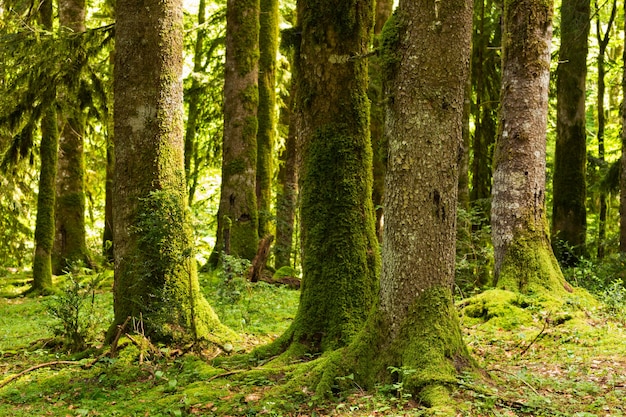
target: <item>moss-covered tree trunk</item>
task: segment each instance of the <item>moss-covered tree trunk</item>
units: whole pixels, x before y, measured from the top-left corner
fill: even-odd
[[[595,2],[596,12],[596,37],[599,47],[597,59],[597,127],[598,157],[601,169],[606,166],[605,155],[605,135],[606,117],[607,113],[604,105],[606,86],[605,82],[606,68],[605,60],[606,56],[606,52],[610,38],[611,28],[616,16],[617,6],[616,0],[613,0],[611,14],[604,35],[602,32],[602,25],[600,16],[598,2]],[[605,251],[606,229],[607,205],[607,197],[605,192],[601,191],[599,196],[598,233],[598,242],[597,255],[599,259],[603,259]]]
[[[85,123],[79,103],[67,103],[64,107],[67,111],[60,115],[62,127],[60,134],[56,186],[55,235],[52,257],[52,265],[54,274],[61,274],[72,264],[79,262],[86,266],[91,266],[91,260],[87,249],[85,225],[84,155],[83,148]],[[75,33],[85,32],[85,0],[59,0],[59,22],[62,27]],[[85,62],[73,62],[71,65],[82,66]],[[63,101],[67,101],[62,93],[58,98]]]
[[[382,242],[383,209],[384,204],[383,199],[384,194],[385,174],[387,162],[387,141],[384,134],[384,104],[385,100],[382,91],[382,80],[381,67],[378,56],[374,54],[369,61],[369,75],[370,75],[368,95],[371,103],[370,116],[370,131],[373,153],[373,190],[372,197],[376,215],[376,231],[379,241]],[[374,48],[378,48],[380,44],[379,38],[385,23],[389,18],[393,10],[394,2],[389,0],[375,1],[374,40]]]
[[[217,265],[223,253],[251,260],[256,255],[258,240],[258,216],[256,192],[257,135],[258,127],[257,111],[259,96],[258,88],[259,32],[259,0],[228,0],[227,7],[226,52],[224,98],[224,132],[222,154],[222,181],[217,223],[216,244],[208,262],[213,266]]]
[[[381,57],[385,65],[387,105],[385,131],[389,141],[389,158],[385,191],[385,217],[379,302],[363,330],[351,345],[332,354],[317,389],[324,392],[336,381],[335,376],[352,372],[360,386],[373,387],[378,383],[401,382],[404,390],[429,405],[446,407],[451,404],[446,387],[456,382],[460,373],[472,368],[474,364],[462,339],[461,330],[452,298],[452,288],[454,284],[458,166],[462,143],[462,123],[466,82],[469,70],[472,11],[472,1],[458,0],[425,5],[411,0],[401,0],[398,8],[383,30],[383,49]]]
[[[552,232],[552,242],[556,257],[565,265],[571,265],[585,252],[586,232],[586,118],[585,108],[586,88],[586,61],[588,48],[587,43],[590,24],[590,0],[564,0],[561,7],[561,40],[557,73],[557,131],[553,183]]]
[[[621,119],[622,123],[621,140],[621,145],[622,153],[620,163],[621,163],[620,180],[620,226],[619,247],[620,253],[626,253],[626,127],[626,104],[626,100],[622,100],[621,109]],[[622,91],[623,97],[626,97],[626,68],[624,68],[622,72]],[[623,62],[626,62],[626,38],[625,36],[623,51]],[[623,31],[626,33],[626,19],[625,19]],[[626,11],[626,2],[624,7]]]
[[[377,360],[380,371],[390,366],[411,368],[418,371],[404,382],[412,390],[423,390],[427,401],[437,385],[454,379],[459,371],[470,363],[469,355],[462,340],[451,292],[454,280],[458,170],[462,151],[462,125],[466,83],[469,67],[472,13],[472,1],[457,0],[425,7],[413,1],[401,0],[394,22],[388,27],[383,59],[387,61],[387,95],[386,132],[389,142],[389,156],[385,192],[385,213],[380,300],[382,343],[381,360]]]
[[[500,87],[500,66],[501,62],[499,49],[501,40],[501,5],[498,1],[486,0],[475,0],[474,28],[472,45],[471,74],[471,80],[474,100],[471,107],[474,123],[474,131],[472,143],[471,180],[470,200],[477,203],[479,207],[485,208],[485,202],[490,198],[492,178],[492,160],[493,148],[497,134],[496,129],[496,121]]]
[[[276,103],[275,83],[276,75],[276,57],[278,48],[279,0],[260,0],[259,69],[259,78],[258,83],[259,91],[258,114],[257,153],[256,176],[256,194],[259,217],[259,225],[258,234],[260,238],[270,233],[271,205],[271,196],[273,172],[273,151],[275,139],[276,123],[275,109]]]
[[[312,352],[333,349],[348,343],[363,324],[377,294],[379,263],[378,245],[374,229],[374,216],[372,200],[372,151],[369,136],[369,103],[367,97],[367,55],[373,17],[373,4],[369,0],[323,1],[300,0],[297,7],[298,23],[301,35],[295,60],[296,104],[302,165],[299,174],[303,282],[299,308],[293,323],[283,338],[295,347],[302,346]]]
[[[278,190],[276,198],[276,238],[274,246],[275,269],[285,266],[291,266],[293,248],[296,212],[297,208],[298,188],[297,150],[296,145],[296,126],[297,120],[292,108],[292,98],[295,94],[295,83],[292,83],[289,98],[286,98],[287,105],[281,109],[281,118],[288,127],[288,133],[285,139],[285,147],[279,156],[280,162],[277,178],[278,184]]]
[[[105,208],[104,225],[102,241],[102,254],[107,262],[114,263],[114,249],[113,226],[113,184],[115,169],[115,155],[113,141],[111,137],[112,133],[107,138],[106,164],[105,195]],[[112,126],[110,126],[110,132],[113,131]]]
[[[187,211],[184,166],[182,75],[183,15],[182,0],[121,0],[116,3],[116,47],[114,77],[115,111],[115,144],[116,158],[113,203],[115,251],[115,273],[114,296],[115,324],[120,324],[131,316],[152,340],[179,342],[206,338],[217,341],[229,334],[200,293],[193,250],[193,240]]]
[[[52,279],[52,272],[51,257],[54,240],[55,228],[54,224],[55,220],[54,212],[55,206],[55,185],[57,168],[58,148],[58,132],[56,104],[53,97],[49,97],[51,105],[42,116],[41,127],[40,160],[40,175],[38,188],[37,211],[35,229],[35,251],[33,261],[33,284],[31,290],[38,292],[49,292],[53,286]],[[43,27],[47,30],[53,30],[53,9],[51,0],[43,0],[39,6],[39,19]]]
[[[502,89],[499,132],[494,159],[495,166],[493,186],[491,216],[495,266],[494,276],[497,287],[513,291],[528,292],[551,291],[555,294],[562,292],[566,284],[550,245],[546,221],[545,204],[546,141],[550,56],[550,46],[552,35],[552,3],[541,0],[507,0],[504,7],[503,60]]]
[[[55,206],[55,184],[57,168],[58,140],[57,113],[54,107],[47,110],[43,117],[41,126],[40,161],[41,162],[35,231],[35,252],[33,262],[33,279],[32,291],[47,292],[52,289],[52,267],[51,258],[54,240],[55,224],[54,210]]]

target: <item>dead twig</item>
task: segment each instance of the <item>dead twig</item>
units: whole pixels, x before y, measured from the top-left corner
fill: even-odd
[[[28,373],[41,368],[54,366],[59,365],[80,365],[80,363],[76,361],[52,361],[54,362],[49,362],[33,366],[25,370],[6,379],[0,383],[0,389],[17,379]]]

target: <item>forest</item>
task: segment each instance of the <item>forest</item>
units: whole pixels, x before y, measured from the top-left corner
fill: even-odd
[[[626,416],[626,100],[626,4],[617,0],[341,0],[0,0],[0,416]]]

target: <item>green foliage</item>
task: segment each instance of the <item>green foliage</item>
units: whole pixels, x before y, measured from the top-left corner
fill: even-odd
[[[32,253],[32,231],[31,227],[33,210],[32,209],[35,205],[35,195],[32,186],[34,179],[34,170],[21,166],[22,176],[0,174],[0,187],[3,191],[0,195],[0,239],[3,243],[0,247],[0,266],[22,267],[31,263]]]
[[[487,217],[483,209],[475,205],[468,211],[459,206],[457,210],[457,225],[456,268],[455,283],[463,298],[486,288],[492,284],[493,278],[493,247],[491,241],[491,228]]]
[[[104,317],[98,310],[95,295],[106,277],[104,274],[94,274],[83,276],[82,281],[76,274],[68,273],[65,277],[67,281],[64,287],[54,295],[47,299],[45,305],[46,311],[55,319],[50,328],[56,336],[60,336],[67,347],[71,352],[76,352],[85,348],[87,344],[96,340],[98,336],[95,331],[100,328]]]

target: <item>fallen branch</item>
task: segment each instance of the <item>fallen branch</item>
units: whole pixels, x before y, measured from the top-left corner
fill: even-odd
[[[28,373],[41,368],[54,366],[59,365],[80,365],[80,362],[74,361],[55,361],[36,365],[31,367],[0,382],[0,388],[2,388],[15,380]]]

